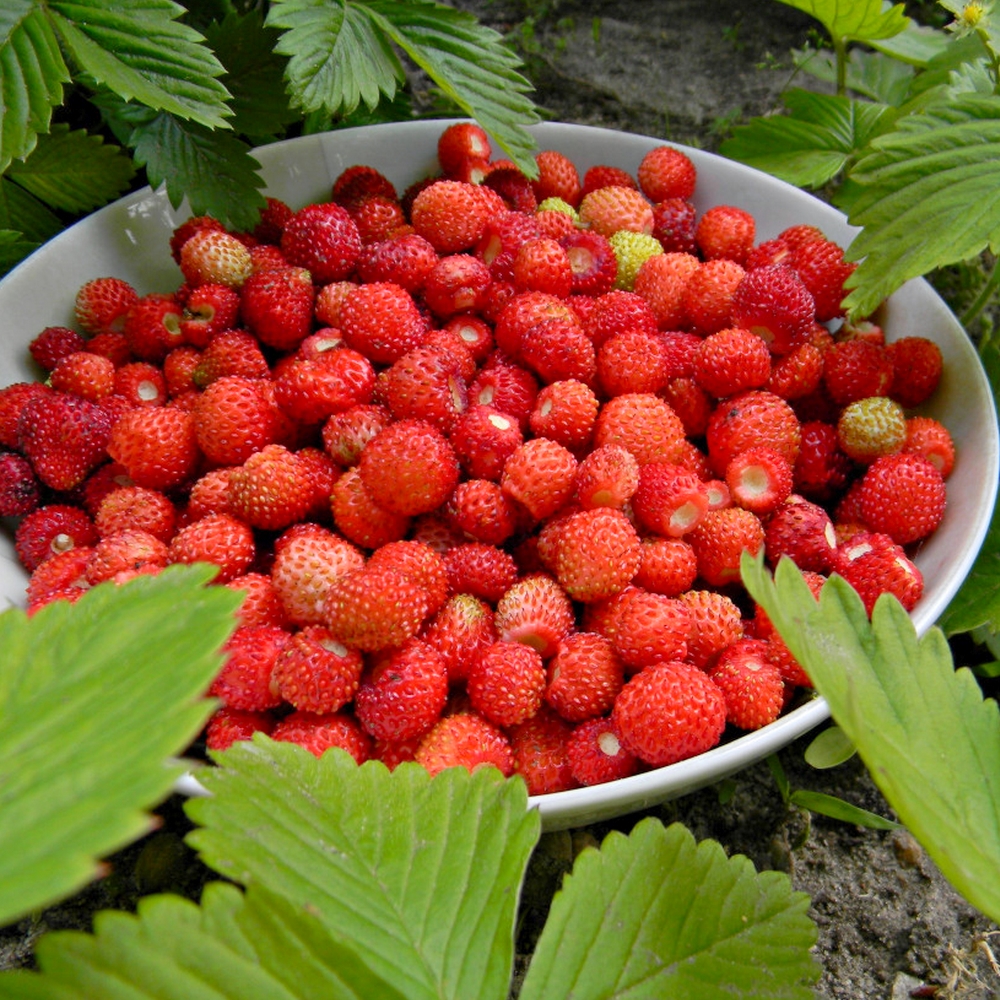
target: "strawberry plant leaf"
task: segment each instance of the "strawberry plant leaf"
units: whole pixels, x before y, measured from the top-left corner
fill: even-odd
[[[885,594],[876,602],[870,623],[859,596],[840,576],[829,578],[817,603],[799,571],[790,560],[780,560],[772,579],[761,560],[746,556],[742,564],[743,580],[753,599],[761,604],[830,707],[834,719],[856,746],[873,779],[905,826],[913,833],[955,889],[993,921],[1000,917],[1000,884],[995,877],[1000,863],[1000,722],[996,701],[985,700],[975,676],[967,668],[955,669],[944,634],[934,627],[919,639],[911,619],[897,599]]]
[[[891,124],[895,114],[887,106],[793,89],[782,96],[790,114],[778,116],[753,118],[748,124],[734,127],[732,136],[719,147],[722,154],[802,187],[817,187],[823,185],[847,167],[873,136]]]
[[[817,769],[826,769],[840,765],[855,755],[856,749],[840,727],[835,725],[830,725],[819,733],[810,743],[804,753],[804,758],[809,765]]]
[[[257,145],[283,135],[286,128],[296,117],[289,106],[284,79],[286,60],[274,52],[279,35],[275,30],[264,28],[262,15],[255,9],[242,16],[230,12],[223,20],[211,23],[205,30],[206,40],[226,68],[225,85],[232,95],[231,106],[234,113],[232,123],[235,131],[248,137]]]
[[[0,229],[0,274],[5,273],[35,250],[41,244],[25,240],[20,232],[7,229]]]
[[[352,951],[328,934],[321,921],[306,908],[256,886],[245,894],[233,885],[214,883],[206,886],[200,906],[172,894],[141,898],[136,914],[108,911],[96,915],[93,934],[70,931],[51,933],[40,938],[36,951],[40,972],[0,973],[0,999],[11,1000],[100,997],[104,1000],[308,1000],[317,996],[341,1000],[405,1000],[394,986],[376,973],[364,968]],[[361,991],[348,986],[345,979],[356,981]]]
[[[887,59],[881,54],[858,48],[851,48],[845,65],[846,74],[845,82],[847,89],[874,101],[893,106],[900,105],[907,96],[915,74],[914,66],[897,59]],[[834,86],[837,80],[836,58],[835,53],[827,49],[793,50],[793,58],[796,66],[818,79]]]
[[[142,812],[165,798],[183,768],[164,761],[186,748],[204,724],[213,704],[202,696],[221,663],[219,650],[231,631],[239,596],[223,587],[204,587],[212,570],[203,566],[170,568],[158,576],[141,577],[123,587],[110,584],[95,587],[75,603],[53,602],[29,618],[18,608],[0,614],[0,814],[0,925],[79,889],[95,875],[97,860],[150,830],[150,818]]]
[[[629,835],[610,833],[599,849],[584,849],[554,900],[520,993],[520,1000],[572,996],[574,1000],[688,998],[729,995],[806,1000],[813,995],[808,985],[817,981],[820,969],[808,950],[818,937],[808,913],[809,897],[793,890],[786,874],[757,871],[746,856],[727,857],[719,843],[709,840],[696,843],[689,830],[676,823],[667,828],[651,817],[639,821]]]
[[[388,36],[428,75],[447,97],[471,117],[475,118],[517,165],[532,178],[538,174],[533,154],[537,144],[525,126],[540,120],[528,95],[532,85],[519,71],[520,61],[498,33],[479,23],[474,16],[428,0],[370,0],[368,7]]]
[[[887,38],[869,39],[868,44],[880,52],[891,57],[896,61],[904,62],[921,68],[942,52],[949,44],[949,34],[932,27],[920,24],[910,19],[904,30]]]
[[[386,38],[363,5],[353,2],[329,4],[312,0],[277,0],[270,6],[265,25],[282,31],[275,52],[288,57],[287,74],[293,103],[307,113],[323,109],[334,115],[351,113],[361,102],[374,109],[383,95],[390,99],[405,79],[402,66]]]
[[[851,179],[860,186],[850,210],[849,222],[863,228],[847,250],[849,259],[861,262],[846,284],[852,288],[844,303],[854,317],[868,315],[905,281],[949,264],[974,257],[987,247],[1000,250],[1000,108],[994,96],[966,92],[918,113],[900,117],[895,131],[873,138],[871,150],[851,170]],[[978,211],[969,213],[966,206],[975,204]]]
[[[905,14],[903,3],[898,3],[886,9],[882,0],[855,0],[847,4],[839,0],[780,0],[784,3],[810,15],[819,21],[834,41],[845,41],[870,42],[893,37],[905,29],[909,21]]]
[[[0,171],[4,170],[15,160],[25,157],[34,146],[38,135],[49,127],[53,108],[63,101],[63,84],[70,82],[70,73],[61,53],[58,39],[42,8],[32,0],[13,0],[4,4],[0,19],[0,107],[4,108],[0,120]]]
[[[21,186],[11,183],[6,175],[0,178],[0,226],[21,233],[27,240],[41,244],[63,229],[63,220]]]
[[[199,773],[211,796],[189,801],[187,811],[201,826],[188,837],[210,867],[251,886],[261,885],[300,907],[309,907],[337,939],[352,937],[357,955],[366,968],[377,968],[410,1000],[480,997],[484,1000],[506,997],[513,961],[513,932],[519,886],[539,832],[538,813],[527,809],[527,792],[521,780],[505,781],[495,769],[449,769],[432,779],[420,765],[405,763],[391,772],[374,760],[359,767],[345,751],[331,750],[318,760],[305,749],[259,736],[215,756],[219,766]]]
[[[36,147],[23,163],[13,163],[5,175],[49,206],[67,212],[81,214],[106,204],[126,191],[136,171],[131,159],[119,147],[105,143],[99,135],[91,135],[84,130],[70,130],[67,125],[58,124],[48,133],[40,136]]]
[[[814,791],[799,789],[790,793],[788,803],[817,814],[840,821],[872,829],[889,830],[900,829],[900,824],[852,804],[839,797]]]
[[[121,0],[113,5],[100,0],[51,0],[45,5],[50,19],[80,72],[123,97],[211,128],[228,128],[227,118],[232,114],[226,103],[229,93],[218,79],[225,70],[199,33],[178,19],[185,9],[170,0]]]
[[[234,229],[252,229],[266,200],[262,192],[263,180],[259,173],[259,164],[250,151],[250,147],[230,133],[210,130],[196,123],[186,122],[167,114],[158,114],[135,128],[132,135],[136,161],[145,167],[150,184],[155,188],[164,183],[171,205],[176,209],[186,197],[193,215],[210,214]]]

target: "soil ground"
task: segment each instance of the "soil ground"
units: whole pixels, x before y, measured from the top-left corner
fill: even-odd
[[[1000,931],[958,896],[906,830],[872,831],[787,807],[765,762],[740,773],[726,789],[709,788],[645,812],[591,827],[544,835],[532,862],[523,897],[525,919],[519,944],[522,955],[528,953],[556,888],[580,847],[599,842],[610,829],[629,830],[644,815],[685,822],[697,838],[717,839],[729,854],[746,854],[758,868],[788,871],[794,887],[808,894],[819,937],[815,952],[823,971],[816,995],[821,1000],[894,1000],[927,995],[975,1000],[1000,995],[1000,973],[988,945]],[[517,29],[530,54],[529,69],[538,101],[551,119],[635,131],[713,150],[735,120],[773,110],[793,77],[789,49],[803,44],[814,21],[774,0],[632,0],[593,2],[471,0],[455,3],[504,33]],[[173,889],[196,897],[206,874],[181,839],[189,826],[176,795],[158,809],[162,828],[110,860],[110,875],[73,899],[0,932],[0,969],[31,965],[33,944],[45,929],[88,928],[94,912],[107,907],[131,908],[137,894]],[[861,764],[855,760],[829,770],[815,771],[802,759],[810,735],[779,754],[791,787],[824,792],[889,818],[891,811]],[[526,15],[541,15],[528,31]]]

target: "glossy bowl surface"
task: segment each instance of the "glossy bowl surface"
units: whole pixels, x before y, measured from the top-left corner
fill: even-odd
[[[889,338],[918,334],[934,339],[943,350],[945,369],[941,386],[926,412],[945,422],[957,443],[958,459],[949,483],[949,501],[943,524],[915,557],[927,581],[925,595],[912,616],[921,634],[939,617],[966,576],[983,541],[995,502],[1000,458],[996,420],[990,387],[972,344],[950,310],[926,282],[915,279],[890,298],[881,317]],[[47,243],[0,282],[0,386],[39,377],[25,349],[32,338],[47,325],[72,325],[75,292],[85,281],[108,274],[129,280],[140,293],[175,290],[182,278],[167,249],[172,229],[191,214],[185,205],[173,211],[164,192],[144,189],[93,214]],[[445,123],[432,121],[363,127],[285,141],[256,151],[267,182],[267,192],[295,207],[327,199],[332,181],[348,166],[367,163],[383,171],[401,192],[412,182],[436,171],[436,141]],[[716,782],[784,747],[829,717],[826,702],[816,697],[759,731],[737,737],[700,756],[610,784],[534,798],[547,830],[578,826],[638,810]],[[808,222],[846,247],[854,233],[841,213],[807,193],[743,165],[691,148],[681,147],[695,163],[699,177],[694,201],[699,211],[720,203],[735,204],[755,215],[758,241],[771,238],[790,225]],[[617,166],[634,173],[644,153],[664,140],[587,126],[547,123],[533,127],[540,148],[558,149],[572,159],[581,172],[598,163]],[[23,605],[26,576],[16,559],[10,532],[0,534],[0,606]],[[182,791],[197,793],[201,786],[192,777],[181,783]]]

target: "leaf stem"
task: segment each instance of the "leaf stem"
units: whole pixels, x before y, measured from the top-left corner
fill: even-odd
[[[847,49],[846,42],[843,36],[832,36],[835,55],[836,71],[836,94],[841,97],[846,96],[847,86],[846,87],[847,71]]]
[[[1000,258],[994,262],[992,270],[979,292],[976,298],[960,317],[960,321],[967,329],[982,311],[995,293],[1000,282]]]

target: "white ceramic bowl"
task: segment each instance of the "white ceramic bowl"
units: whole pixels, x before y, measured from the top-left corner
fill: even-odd
[[[942,349],[945,366],[943,381],[927,412],[946,423],[958,445],[958,458],[949,483],[949,504],[942,525],[915,558],[926,579],[926,594],[912,615],[919,632],[925,632],[943,611],[968,572],[985,536],[994,504],[998,478],[998,435],[991,390],[973,347],[952,313],[926,282],[917,279],[891,297],[883,320],[889,338],[916,333],[934,339]],[[72,325],[75,292],[88,279],[109,275],[125,278],[141,293],[174,290],[181,277],[168,252],[168,236],[190,213],[185,206],[174,212],[165,194],[144,189],[98,211],[50,241],[0,282],[3,346],[0,356],[0,385],[39,377],[25,350],[31,338],[47,325]],[[758,731],[738,737],[698,757],[612,783],[534,798],[547,830],[577,826],[639,810],[718,781],[780,749],[828,718],[827,704],[817,697]],[[277,143],[256,151],[267,182],[267,192],[295,207],[328,198],[331,182],[347,167],[364,163],[380,169],[401,191],[415,180],[436,171],[436,141],[445,123],[429,121],[357,128]],[[751,211],[757,222],[759,240],[771,238],[790,225],[809,222],[846,247],[854,233],[838,211],[800,190],[741,164],[683,146],[699,170],[695,204],[701,210],[725,202]],[[634,173],[644,153],[664,140],[591,127],[548,123],[533,128],[540,148],[555,148],[570,157],[581,171],[595,164],[614,165]],[[0,607],[23,604],[26,575],[16,560],[10,534],[0,535]],[[180,789],[197,793],[198,783],[189,779]]]

